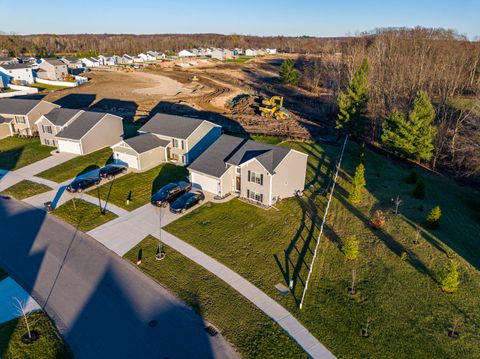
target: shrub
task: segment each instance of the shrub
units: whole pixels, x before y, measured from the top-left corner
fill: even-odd
[[[458,272],[457,265],[452,259],[444,269],[440,276],[439,281],[441,289],[445,292],[450,293],[456,292],[458,289],[459,280],[459,276]]]
[[[400,259],[403,261],[407,261],[409,257],[408,253],[404,251],[403,251],[400,256]]]
[[[434,207],[426,218],[426,220],[428,227],[434,229],[439,228],[440,224],[441,212],[441,210],[439,206],[435,206],[437,207]]]
[[[420,180],[417,184],[413,192],[413,196],[416,198],[421,199],[425,198],[426,192],[426,187],[424,182]]]
[[[451,259],[455,258],[456,254],[452,249],[447,249],[446,254],[449,259]]]
[[[342,249],[343,252],[347,260],[356,260],[359,254],[359,242],[356,237],[357,236],[351,235],[353,236],[348,237]]]
[[[385,224],[385,217],[383,213],[384,212],[379,209],[375,211],[370,221],[370,225],[374,228],[377,229],[381,229]]]
[[[417,183],[418,179],[418,175],[416,171],[414,170],[412,170],[409,175],[408,175],[406,179],[406,183],[410,184],[414,184]]]

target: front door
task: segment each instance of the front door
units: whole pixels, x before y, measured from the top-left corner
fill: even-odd
[[[235,189],[235,191],[240,192],[241,188],[241,180],[240,176],[236,176]]]

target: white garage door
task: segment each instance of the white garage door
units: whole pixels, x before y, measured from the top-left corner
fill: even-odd
[[[82,154],[81,145],[79,142],[75,142],[58,139],[58,148],[59,152],[73,153],[76,154]]]
[[[220,180],[214,179],[210,177],[192,172],[191,177],[191,181],[194,187],[201,189],[201,190],[209,192],[215,194],[220,194]]]
[[[130,167],[130,168],[139,169],[139,165],[138,158],[137,156],[123,153],[119,152],[114,152],[114,158],[116,163],[119,164]]]

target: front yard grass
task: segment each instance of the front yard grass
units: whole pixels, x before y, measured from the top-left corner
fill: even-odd
[[[104,166],[112,161],[112,150],[108,147],[92,153],[74,158],[61,164],[40,173],[36,176],[43,178],[59,183],[60,183]]]
[[[31,181],[27,180],[23,180],[19,182],[3,191],[2,194],[11,196],[15,198],[20,200],[34,196],[51,190],[49,186]]]
[[[87,232],[93,229],[118,217],[117,215],[108,211],[104,211],[102,214],[99,207],[80,199],[73,199],[68,201],[53,211],[53,214],[82,231]]]
[[[366,186],[361,204],[353,205],[347,200],[351,180],[358,157],[359,147],[352,142],[348,145],[338,182],[303,308],[299,310],[297,305],[303,289],[327,199],[322,195],[339,148],[305,143],[281,143],[309,154],[305,198],[285,200],[274,209],[266,211],[235,200],[221,204],[206,204],[167,226],[167,230],[235,270],[284,305],[336,356],[352,358],[377,357],[480,357],[480,317],[477,310],[480,305],[480,209],[478,205],[479,193],[471,188],[460,186],[445,177],[417,170],[427,188],[427,197],[422,201],[411,196],[414,187],[404,182],[411,169],[408,165],[395,163],[383,156],[367,150],[366,171]],[[460,269],[460,290],[453,294],[442,293],[437,282],[438,275],[450,260],[452,256]],[[346,261],[341,249],[347,236],[354,234],[360,240],[360,256],[354,263]],[[426,215],[437,204],[443,212],[440,229],[432,231],[424,228]],[[375,209],[382,209],[386,216],[386,226],[380,230],[373,230],[368,222]],[[278,281],[287,285],[292,278],[294,287],[293,293],[283,297],[273,288]],[[456,318],[461,323],[460,340],[451,339],[447,334]],[[350,287],[353,266],[356,271],[358,295],[350,296],[346,290]],[[392,199],[398,195],[403,199],[399,216],[393,213]],[[367,323],[370,336],[367,340],[360,334]],[[423,228],[417,244],[415,240],[417,225]]]
[[[39,89],[39,92],[46,91],[54,91],[66,89],[70,89],[72,87],[62,86],[52,85],[39,83],[35,83],[28,86]]]
[[[241,354],[246,358],[307,358],[306,354],[297,345],[283,330],[232,288],[202,267],[171,248],[165,246],[166,257],[159,262],[155,258],[158,242],[154,237],[149,236],[126,254],[125,258],[136,264],[138,251],[142,249],[142,262],[139,267],[145,273],[164,285],[191,306],[197,312],[216,326],[227,339],[234,344]]]
[[[103,185],[100,188],[100,196],[102,200],[113,204],[130,211],[140,207],[150,202],[151,196],[163,186],[171,182],[187,179],[188,172],[184,167],[166,163],[142,173],[130,173]],[[92,190],[92,195],[97,196],[97,190]],[[129,201],[127,205],[127,198]]]
[[[28,318],[31,329],[37,331],[40,335],[39,339],[33,343],[29,344],[24,344],[21,340],[21,338],[27,331],[22,317],[0,324],[0,357],[7,359],[19,358],[52,359],[62,359],[73,358],[69,350],[63,341],[51,320],[42,312],[38,311],[33,313],[28,314]]]
[[[24,138],[20,137],[9,137],[0,140],[0,169],[9,170],[15,170],[50,156],[51,151],[53,151],[55,147],[51,147],[42,145],[37,137]]]

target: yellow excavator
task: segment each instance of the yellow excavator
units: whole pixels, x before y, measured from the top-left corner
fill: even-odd
[[[262,117],[273,117],[278,120],[289,119],[290,115],[283,106],[283,96],[273,96],[269,99],[263,99],[261,105],[258,107]]]

